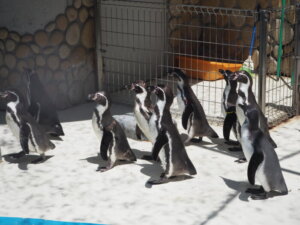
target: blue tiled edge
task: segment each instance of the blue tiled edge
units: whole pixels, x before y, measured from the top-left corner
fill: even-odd
[[[7,217],[0,217],[0,225],[99,225],[101,224],[89,223],[71,222],[54,221],[50,220],[37,219],[27,218],[8,217]],[[101,225],[103,225],[102,223]]]

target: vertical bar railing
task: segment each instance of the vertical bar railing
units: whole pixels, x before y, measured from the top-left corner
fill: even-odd
[[[293,101],[294,107],[292,107],[296,109],[296,115],[299,115],[300,113],[300,4],[297,4],[296,7],[296,16],[295,35],[295,61],[294,86],[294,94],[293,92],[294,99],[294,103]]]
[[[101,0],[97,0],[96,5],[96,17],[95,26],[96,44],[96,55],[97,81],[97,90],[102,90],[104,87],[104,83],[103,64],[103,60],[101,50]]]
[[[265,10],[260,10],[259,13],[260,28],[259,45],[259,70],[258,91],[258,103],[261,108],[262,112],[265,113],[266,90],[266,68],[267,54],[266,50],[267,42],[267,25],[269,16],[269,12]]]

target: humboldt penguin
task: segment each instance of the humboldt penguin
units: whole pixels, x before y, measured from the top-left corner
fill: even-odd
[[[204,111],[202,106],[193,91],[189,84],[189,80],[184,71],[178,69],[174,69],[169,72],[169,75],[173,76],[177,81],[177,100],[180,107],[184,106],[182,115],[182,127],[188,131],[188,138],[186,141],[186,143],[190,141],[198,142],[202,140],[202,137],[206,136],[210,138],[218,138],[217,134],[210,126],[208,122]],[[193,137],[199,137],[198,140]]]
[[[238,105],[244,111],[245,115],[245,120],[241,128],[241,142],[244,153],[247,160],[249,162],[248,167],[247,174],[250,184],[255,185],[256,180],[262,186],[258,189],[249,188],[245,191],[251,194],[253,199],[265,199],[269,197],[271,192],[276,192],[276,195],[284,195],[288,193],[288,190],[281,169],[279,162],[278,157],[270,140],[268,136],[259,128],[259,116],[260,112],[252,105],[245,105]]]
[[[6,114],[6,121],[8,126],[14,135],[18,140],[23,150],[19,153],[11,155],[16,158],[22,157],[30,152],[34,152],[39,153],[41,157],[33,162],[35,163],[45,161],[45,152],[48,150],[54,149],[55,145],[50,141],[48,136],[44,130],[28,112],[26,108],[26,104],[24,99],[21,94],[16,91],[8,91],[0,92],[0,97],[4,99],[7,103]]]
[[[182,141],[179,133],[172,119],[170,111],[170,107],[173,101],[173,95],[172,91],[169,87],[165,86],[156,86],[154,91],[157,97],[157,102],[155,107],[154,112],[150,119],[150,126],[158,130],[158,134],[155,141],[152,151],[153,159],[157,159],[160,151],[164,146],[165,156],[165,170],[158,180],[149,181],[148,183],[153,184],[159,184],[167,182],[174,177],[188,175],[196,175],[196,170],[194,166],[189,158],[184,145]]]
[[[100,142],[100,154],[103,160],[108,161],[108,166],[104,167],[99,166],[98,170],[102,172],[106,171],[112,168],[116,165],[117,161],[127,161],[131,162],[136,161],[136,157],[130,147],[127,139],[123,130],[119,124],[112,116],[110,111],[111,103],[107,93],[103,91],[104,92],[97,92],[93,94],[88,95],[88,99],[96,102],[96,106],[93,113],[92,122],[95,134],[99,138]]]
[[[273,139],[271,137],[269,131],[267,119],[261,110],[259,106],[256,101],[255,97],[252,91],[253,80],[250,74],[246,71],[236,71],[230,75],[230,79],[235,80],[239,83],[238,92],[238,97],[236,101],[232,100],[228,100],[228,103],[233,106],[235,105],[236,107],[236,112],[239,123],[241,127],[245,120],[245,114],[243,110],[241,109],[240,105],[249,105],[252,107],[256,108],[259,114],[259,128],[263,131],[270,141],[274,148],[278,147],[277,146]]]

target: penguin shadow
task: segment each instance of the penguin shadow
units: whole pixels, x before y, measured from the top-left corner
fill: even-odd
[[[227,144],[226,142],[228,142],[223,138],[210,138],[210,142],[203,140],[197,143],[193,142],[185,143],[186,148],[187,147],[192,145],[201,147],[202,148],[212,151],[222,154],[239,159],[244,157],[244,155],[242,151],[230,151],[229,149],[237,146]],[[181,134],[181,138],[184,142],[187,139],[188,135],[184,133]]]
[[[239,195],[239,199],[242,201],[248,202],[250,200],[248,200],[251,195],[252,194],[248,193],[245,192],[247,188],[251,187],[250,186],[248,182],[236,181],[232,180],[222,177],[221,177],[228,188],[235,190],[238,194]]]
[[[99,166],[96,168],[105,167],[108,165],[108,162],[102,159],[99,153],[98,152],[97,156],[92,156],[81,160],[85,160],[89,163],[94,164]],[[119,160],[115,163],[114,167],[123,165],[130,164],[134,163],[135,162],[124,161]],[[95,170],[98,171],[98,169]]]
[[[151,152],[147,151],[143,151],[135,149],[132,149],[138,159],[150,162],[150,164],[136,164],[142,167],[140,171],[140,172],[150,178],[146,181],[145,186],[147,188],[152,188],[152,184],[149,183],[149,181],[158,180],[160,179],[160,176],[164,171],[162,167],[159,162],[152,160],[148,160],[142,159],[142,156],[151,154]],[[174,182],[181,181],[193,178],[193,177],[185,175],[184,176],[180,176],[168,179],[166,182],[165,180],[163,184],[171,182]]]
[[[261,187],[257,185],[251,185],[247,182],[240,182],[221,177],[226,185],[230,188],[236,191],[239,196],[239,198],[242,202],[243,201],[249,202],[248,198],[252,196],[251,194],[246,192],[246,190],[249,188],[253,189],[258,189]],[[268,192],[267,199],[270,198],[284,196],[282,194],[275,191]],[[258,199],[261,200],[267,200],[265,199]],[[257,198],[256,200],[258,200]]]
[[[18,164],[18,168],[21,170],[28,170],[28,165],[31,164],[37,164],[46,162],[48,160],[53,157],[53,155],[49,156],[49,155],[44,157],[46,158],[41,161],[38,160],[41,159],[41,156],[37,155],[26,155],[20,158],[14,158],[9,155],[5,155],[7,156],[3,156],[4,160],[9,163],[16,164]]]

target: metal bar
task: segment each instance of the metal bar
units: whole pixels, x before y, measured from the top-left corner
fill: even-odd
[[[262,9],[259,13],[260,26],[259,51],[259,70],[258,91],[258,103],[261,108],[262,112],[265,113],[266,90],[266,67],[267,55],[266,51],[267,41],[267,31],[268,15],[268,11]]]
[[[96,5],[96,17],[95,26],[96,44],[96,62],[97,72],[97,88],[98,90],[102,90],[104,85],[103,86],[104,81],[103,66],[103,60],[101,50],[101,0],[97,0]]]
[[[294,100],[293,105],[296,110],[296,115],[299,115],[300,113],[300,4],[297,4],[296,7],[296,17],[295,36],[295,70],[294,77],[295,75],[294,86],[294,94],[293,92]]]

